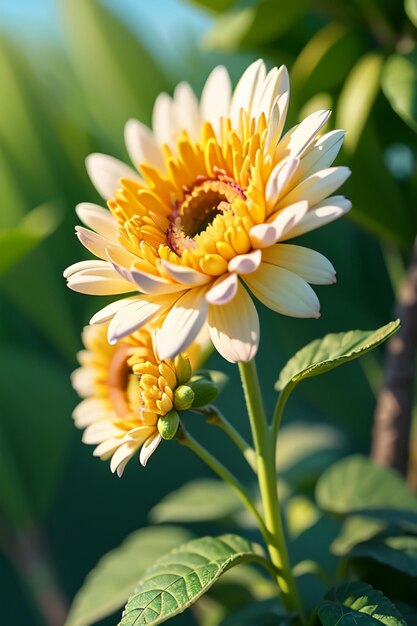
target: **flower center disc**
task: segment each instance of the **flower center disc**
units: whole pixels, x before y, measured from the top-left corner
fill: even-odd
[[[185,188],[185,195],[183,201],[175,203],[175,208],[170,218],[171,223],[167,233],[167,242],[169,246],[179,256],[184,249],[198,247],[194,238],[207,229],[218,215],[231,211],[233,202],[236,197],[246,198],[244,192],[232,179],[223,176],[217,179],[198,179],[192,188]]]

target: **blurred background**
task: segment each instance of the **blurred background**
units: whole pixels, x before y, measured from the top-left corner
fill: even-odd
[[[0,453],[0,565],[2,624],[43,626],[46,622],[34,598],[51,589],[50,602],[69,603],[100,556],[120,543],[129,532],[148,523],[147,512],[168,492],[195,476],[209,476],[208,469],[174,443],[162,446],[145,470],[132,460],[121,480],[111,474],[108,465],[92,457],[92,449],[80,443],[81,433],[72,426],[71,412],[77,401],[68,377],[75,367],[81,329],[98,307],[96,299],[67,291],[61,274],[66,266],[86,257],[74,234],[76,202],[101,202],[84,172],[84,157],[99,150],[127,160],[122,126],[132,116],[149,124],[152,104],[159,91],[171,92],[178,81],[188,80],[198,95],[210,70],[219,63],[225,64],[235,82],[248,63],[262,55],[269,67],[285,63],[291,72],[290,125],[317,108],[333,108],[329,126],[347,129],[345,147],[337,162],[350,165],[354,173],[342,191],[352,199],[354,209],[346,219],[303,238],[303,242],[329,256],[338,271],[338,285],[318,289],[323,314],[319,321],[286,319],[258,306],[262,321],[262,343],[258,359],[268,408],[274,405],[273,385],[285,360],[306,343],[326,333],[357,328],[375,328],[391,320],[396,291],[411,257],[417,226],[417,58],[416,45],[417,1],[395,0],[161,0],[0,0]],[[369,452],[376,393],[381,381],[381,354],[372,355],[299,387],[286,412],[284,428],[294,420],[327,426],[343,438],[343,452]],[[210,366],[228,371],[232,382],[218,402],[231,421],[245,433],[248,428],[235,369],[213,355]],[[200,437],[246,479],[245,470],[220,432],[196,425]],[[194,623],[188,614],[180,623]]]

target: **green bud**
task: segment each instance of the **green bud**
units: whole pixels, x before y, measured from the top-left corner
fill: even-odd
[[[193,390],[189,386],[185,385],[181,385],[175,389],[174,394],[174,406],[177,411],[183,411],[187,410],[192,407],[194,401],[195,395]]]
[[[192,372],[191,364],[188,358],[184,357],[180,354],[175,359],[174,365],[175,365],[177,380],[179,385],[184,385],[190,379]]]
[[[193,404],[193,407],[201,407],[211,403],[215,400],[219,392],[217,386],[210,381],[204,378],[198,377],[190,381],[189,385],[194,393],[195,396]]]
[[[161,436],[165,440],[170,440],[174,438],[177,432],[180,422],[178,413],[174,410],[165,415],[160,417],[157,424],[158,430]]]

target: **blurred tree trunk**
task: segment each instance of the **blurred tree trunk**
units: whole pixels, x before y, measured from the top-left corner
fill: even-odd
[[[417,347],[417,241],[416,239],[412,260],[407,272],[400,286],[395,309],[395,316],[401,319],[401,327],[388,343],[384,367],[384,382],[379,394],[375,413],[371,454],[372,459],[377,463],[392,467],[407,476],[409,466],[410,448],[410,435],[412,416],[414,389],[415,360]]]

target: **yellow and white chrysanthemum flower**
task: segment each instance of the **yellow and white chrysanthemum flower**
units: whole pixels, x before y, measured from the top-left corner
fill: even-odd
[[[158,430],[158,420],[174,410],[175,392],[179,385],[184,383],[201,360],[206,348],[206,338],[201,334],[186,353],[173,360],[169,359],[162,361],[156,357],[151,334],[145,327],[113,346],[107,342],[107,324],[85,327],[82,338],[85,348],[78,355],[80,366],[72,375],[72,384],[83,400],[75,409],[73,415],[76,426],[84,429],[83,442],[97,445],[93,454],[104,460],[111,458],[110,469],[121,476],[128,461],[140,449],[140,462],[144,466],[161,441],[161,436]]]
[[[347,167],[330,167],[343,142],[344,131],[337,130],[318,136],[331,112],[319,110],[283,135],[289,96],[289,81],[286,67],[274,68],[267,74],[263,61],[258,60],[245,71],[232,94],[228,72],[221,66],[215,69],[206,82],[199,103],[188,83],[179,83],[172,97],[162,93],[155,101],[152,130],[132,119],[127,123],[125,135],[127,148],[136,170],[109,156],[94,153],[87,158],[87,169],[94,185],[108,203],[109,211],[92,204],[83,203],[77,207],[78,216],[91,230],[77,226],[77,235],[85,247],[101,260],[78,262],[65,272],[69,287],[82,293],[111,295],[138,291],[142,293],[112,302],[90,320],[94,324],[109,320],[109,341],[114,342],[156,318],[164,320],[156,338],[160,358],[172,357],[185,349],[207,321],[214,347],[229,361],[248,361],[256,354],[259,338],[259,323],[256,310],[245,286],[264,304],[277,312],[294,317],[319,317],[319,301],[310,284],[329,284],[335,281],[335,270],[326,258],[314,250],[284,242],[334,220],[348,211],[352,205],[344,196],[332,195],[351,173]]]

